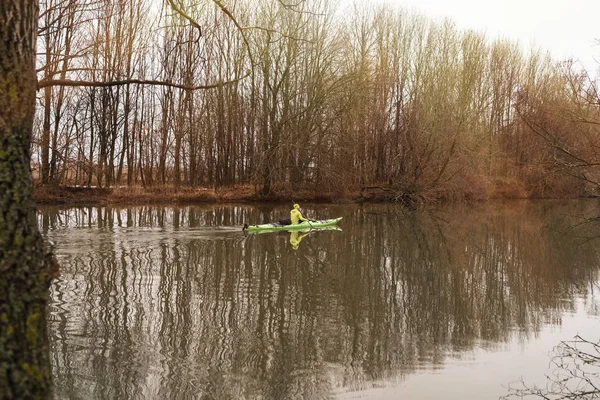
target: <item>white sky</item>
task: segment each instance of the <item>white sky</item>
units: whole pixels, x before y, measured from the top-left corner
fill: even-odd
[[[486,33],[489,39],[500,36],[519,41],[525,50],[529,50],[533,44],[549,51],[555,59],[571,58],[580,60],[590,73],[597,74],[600,63],[600,46],[593,41],[600,38],[600,0],[370,0],[375,3],[385,3],[419,11],[420,13],[433,18],[441,18],[448,17],[454,21],[459,28],[470,28]]]

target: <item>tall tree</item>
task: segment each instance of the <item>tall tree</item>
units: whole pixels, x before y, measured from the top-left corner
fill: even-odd
[[[38,15],[38,2],[34,0],[5,0],[0,3],[0,239],[0,393],[3,398],[50,398],[51,379],[46,326],[46,306],[48,297],[46,271],[49,262],[45,253],[42,239],[37,227],[32,192],[29,149],[35,109],[36,81],[35,62]]]

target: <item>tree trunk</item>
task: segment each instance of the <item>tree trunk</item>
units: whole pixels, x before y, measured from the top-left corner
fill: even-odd
[[[0,395],[3,399],[22,398],[51,398],[51,381],[46,318],[47,291],[44,248],[42,239],[37,227],[34,204],[32,198],[32,179],[29,165],[30,159],[29,149],[33,126],[36,84],[35,67],[35,50],[38,14],[38,1],[4,0],[0,2]]]
[[[49,176],[50,178],[50,136],[51,114],[51,99],[52,87],[46,87],[44,90],[44,118],[41,142],[41,184],[48,184],[50,181]]]

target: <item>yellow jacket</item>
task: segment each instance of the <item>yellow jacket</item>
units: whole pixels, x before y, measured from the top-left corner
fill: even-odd
[[[290,212],[290,217],[292,225],[293,224],[297,224],[301,222],[302,221],[306,221],[307,219],[303,217],[299,209],[301,207],[297,204],[294,204],[293,208]]]

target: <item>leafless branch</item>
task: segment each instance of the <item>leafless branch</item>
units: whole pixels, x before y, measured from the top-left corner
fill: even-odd
[[[200,37],[202,37],[202,29],[200,25],[196,22],[196,20],[182,10],[182,8],[177,6],[173,0],[166,0],[172,9],[185,19],[194,27],[198,29]]]
[[[584,159],[574,154],[562,146],[558,145],[554,139],[555,138],[541,126],[531,120],[521,113],[521,112],[517,107],[517,111],[527,126],[536,134],[542,138],[552,147],[580,162],[588,166],[590,163]]]
[[[252,65],[256,64],[255,63],[251,52],[251,48],[248,39],[244,33],[244,29],[239,23],[235,17],[223,4],[220,0],[213,0],[214,3],[221,9],[223,13],[225,13],[234,24],[239,31],[245,44],[247,51],[249,57]]]
[[[247,30],[259,30],[271,33],[274,33],[291,40],[304,42],[308,43],[312,43],[313,41],[306,39],[296,37],[289,35],[284,34],[277,30],[263,27],[259,26],[245,26],[240,29]]]
[[[206,85],[199,85],[193,86],[164,81],[154,80],[132,79],[119,80],[103,82],[85,81],[78,81],[66,79],[64,80],[46,80],[38,82],[38,89],[53,86],[84,87],[111,87],[132,84],[162,86],[194,91],[199,90],[211,89],[238,82],[247,77],[249,73],[242,77],[228,81],[221,81]]]
[[[573,340],[561,342],[554,350],[554,355],[550,363],[555,367],[551,376],[547,376],[548,381],[545,388],[530,387],[521,380],[518,387],[510,386],[510,394],[501,399],[538,397],[544,399],[562,400],[581,399],[596,399],[600,397],[600,386],[597,381],[600,376],[600,343],[587,340],[578,335]]]
[[[316,13],[308,11],[298,9],[299,6],[306,3],[306,0],[299,0],[298,2],[294,3],[289,3],[285,2],[282,0],[278,0],[279,4],[281,4],[284,8],[292,11],[297,13],[313,15],[318,16],[322,16],[326,14],[320,13]]]

